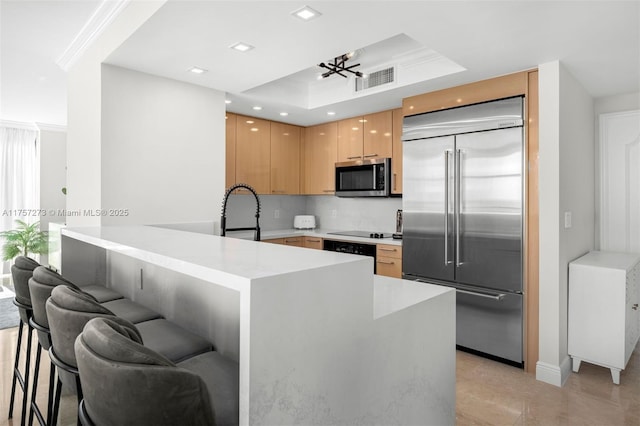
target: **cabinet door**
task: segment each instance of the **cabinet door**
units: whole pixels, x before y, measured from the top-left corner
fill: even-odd
[[[270,194],[270,122],[252,117],[238,116],[236,128],[236,183],[245,183],[251,186],[260,194]]]
[[[392,150],[392,128],[393,126],[392,111],[390,110],[373,114],[365,115],[363,120],[364,124],[363,154],[364,158],[391,158],[393,153]]]
[[[226,130],[225,137],[226,135],[225,152],[225,185],[227,189],[235,183],[236,163],[236,126],[237,118],[236,114],[230,113],[226,113]]]
[[[281,244],[281,245],[285,244],[284,239],[285,238],[271,238],[273,239],[270,239],[260,240],[265,243],[277,244]]]
[[[392,245],[378,244],[376,248],[376,274],[396,278],[402,278],[402,246]]]
[[[392,175],[391,192],[393,194],[402,194],[403,164],[402,139],[402,133],[403,117],[402,108],[392,110],[393,120],[393,127],[392,131],[393,139],[392,143],[393,153],[391,163],[391,171]]]
[[[271,170],[270,174],[271,182],[271,194],[300,194],[300,128],[296,126],[281,123],[271,122]]]
[[[287,237],[283,239],[285,245],[301,247],[303,246],[303,237],[299,236],[301,237]]]
[[[338,122],[338,162],[351,161],[361,159],[363,155],[363,127],[364,121],[362,117],[353,118],[342,120]]]
[[[322,124],[306,128],[305,145],[305,156],[304,160],[305,172],[305,194],[322,194],[326,195],[335,193],[335,164],[337,157],[337,122]]]
[[[317,249],[318,250],[322,250],[323,248],[323,239],[318,237],[314,237],[306,236],[304,238],[303,246],[307,248]]]

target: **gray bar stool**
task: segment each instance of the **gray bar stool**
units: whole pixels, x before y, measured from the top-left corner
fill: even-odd
[[[39,263],[28,257],[22,256],[18,256],[11,267],[11,271],[15,292],[14,304],[18,309],[20,319],[19,324],[17,344],[15,355],[9,408],[8,419],[12,419],[15,399],[16,386],[17,382],[21,388],[23,393],[21,425],[25,424],[27,407],[31,353],[32,333],[33,329],[30,324],[30,320],[32,316],[32,304],[28,285],[28,281],[33,274],[34,269],[38,267]],[[24,325],[27,325],[27,348],[25,356],[25,370],[22,374],[19,369],[19,363]]]
[[[46,303],[46,310],[50,326],[52,346],[49,350],[50,358],[59,371],[55,392],[52,414],[54,422],[57,417],[62,383],[60,371],[65,372],[69,378],[68,385],[74,387],[79,403],[82,398],[82,388],[78,377],[77,366],[73,345],[76,338],[81,332],[86,323],[93,318],[100,317],[118,318],[110,310],[96,302],[92,297],[77,289],[67,286],[57,286],[52,289],[51,295]],[[164,319],[155,319],[138,323],[136,327],[147,343],[149,348],[155,350],[174,361],[180,361],[211,350],[212,346],[209,342],[191,333]]]
[[[239,424],[239,369],[237,363],[214,352],[207,352],[177,364],[144,345],[143,338],[130,327],[109,318],[96,318],[89,321],[75,343],[75,352],[81,381],[83,385],[84,397],[79,407],[80,417],[84,426],[134,424],[139,426],[188,424],[235,425]]]
[[[123,299],[121,295],[105,287],[95,285],[81,289],[58,273],[44,266],[39,266],[33,271],[33,275],[29,281],[29,289],[32,296],[33,314],[29,324],[37,331],[38,339],[38,346],[36,354],[36,362],[34,372],[34,383],[31,398],[31,410],[29,416],[29,425],[33,424],[34,415],[40,425],[49,424],[52,420],[53,403],[55,380],[55,369],[53,365],[50,372],[47,409],[48,417],[45,421],[42,411],[36,401],[36,394],[40,360],[42,350],[49,351],[51,345],[50,326],[45,306],[46,302],[54,288],[61,285],[81,291],[87,288],[91,289],[93,294],[85,293],[89,297],[97,304],[96,296],[101,297],[105,306],[109,306],[119,315],[135,323],[161,317],[159,314],[127,299]]]

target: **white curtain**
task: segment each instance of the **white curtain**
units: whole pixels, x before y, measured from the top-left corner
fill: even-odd
[[[39,192],[40,184],[39,134],[37,130],[6,127],[0,127],[0,231],[11,230],[14,226],[16,218],[29,223],[39,221],[38,213],[40,196]],[[2,262],[1,274],[9,273],[9,262]]]

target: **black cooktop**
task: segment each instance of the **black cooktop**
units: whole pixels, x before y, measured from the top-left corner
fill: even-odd
[[[358,237],[365,238],[373,238],[377,239],[386,238],[390,238],[392,235],[389,233],[384,233],[364,231],[342,231],[340,232],[334,232],[328,233],[333,235],[348,236]]]

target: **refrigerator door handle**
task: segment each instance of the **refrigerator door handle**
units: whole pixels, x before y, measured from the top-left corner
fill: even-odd
[[[445,176],[444,183],[445,181],[444,192],[444,262],[445,266],[449,265],[451,262],[449,259],[449,247],[448,243],[449,239],[449,175],[450,177],[449,168],[449,161],[451,150],[445,150],[444,153]]]
[[[460,218],[461,202],[461,155],[462,149],[456,149],[455,156],[455,204],[454,208],[456,241],[456,254],[455,258],[456,262],[456,266],[460,266],[463,264],[460,253],[460,232],[461,222]]]
[[[504,293],[492,294],[475,292],[456,288],[456,292],[458,292],[475,296],[493,299],[499,301],[501,301],[507,295]]]

